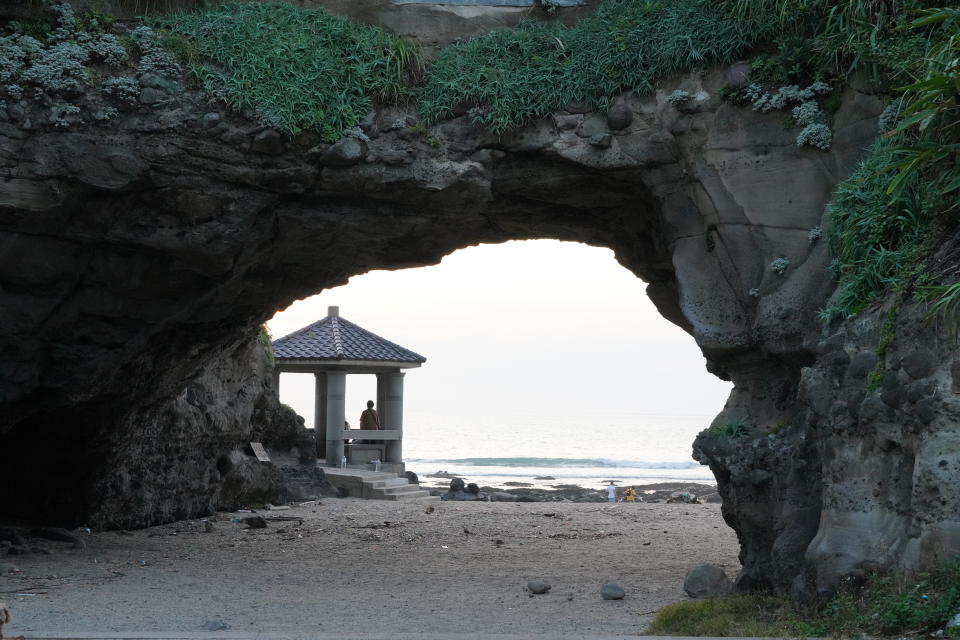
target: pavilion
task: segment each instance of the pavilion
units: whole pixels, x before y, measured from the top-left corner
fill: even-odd
[[[426,358],[360,327],[339,316],[339,307],[331,305],[325,318],[273,342],[275,358],[274,375],[275,388],[279,390],[280,372],[313,373],[315,377],[315,415],[314,424],[319,456],[332,466],[339,464],[344,455],[351,464],[363,463],[376,459],[383,461],[385,469],[402,472],[403,394],[403,369],[420,367]],[[376,407],[380,418],[380,430],[345,430],[345,394],[347,374],[375,374],[377,379]],[[345,444],[345,439],[363,439],[363,444]]]

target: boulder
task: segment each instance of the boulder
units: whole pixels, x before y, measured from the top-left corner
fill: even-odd
[[[633,113],[629,106],[622,101],[616,101],[608,108],[607,115],[607,126],[612,131],[620,131],[628,128],[633,120]]]
[[[721,568],[714,565],[703,564],[689,570],[684,580],[683,589],[688,596],[695,598],[717,597],[729,593],[732,588],[732,582]]]

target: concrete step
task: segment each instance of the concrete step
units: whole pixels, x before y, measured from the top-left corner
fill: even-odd
[[[394,477],[381,480],[375,480],[369,483],[372,488],[379,489],[407,486],[410,484],[406,477],[398,477],[394,476]]]
[[[382,489],[382,492],[387,495],[398,495],[426,490],[417,485],[407,484],[408,485],[391,487]]]
[[[418,491],[395,494],[385,494],[382,499],[396,501],[421,501],[428,500],[436,496],[430,496],[428,490],[422,489]],[[439,495],[435,497],[439,499]]]

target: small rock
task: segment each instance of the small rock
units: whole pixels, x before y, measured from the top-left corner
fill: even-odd
[[[527,589],[533,594],[544,594],[550,591],[552,587],[549,583],[541,579],[528,580]]]
[[[202,631],[222,631],[230,629],[230,625],[222,621],[218,620],[210,620],[205,623],[202,627]]]
[[[319,162],[324,165],[345,167],[360,164],[367,153],[368,149],[366,142],[351,136],[340,139],[333,145],[320,157]]]
[[[251,517],[244,518],[240,521],[244,523],[251,529],[267,528],[267,523],[265,519],[261,516],[253,516]]]
[[[591,114],[583,119],[577,127],[576,133],[579,137],[588,139],[597,134],[605,133],[609,133],[609,131],[605,117],[597,114]]]
[[[205,520],[203,524],[203,528],[205,533],[209,533],[213,532],[214,528],[213,523],[208,520]]]
[[[633,112],[627,105],[622,102],[614,102],[607,111],[607,125],[610,130],[616,131],[625,129],[631,125],[633,118]]]
[[[379,152],[379,160],[385,164],[393,166],[413,163],[415,159],[415,155],[411,150],[405,149],[384,149]]]
[[[580,115],[572,114],[570,115],[554,115],[555,125],[559,131],[571,130],[576,128],[580,123],[582,119]]]
[[[607,583],[602,586],[600,593],[604,600],[622,600],[625,596],[625,591],[621,586],[615,583]]]
[[[151,88],[157,89],[165,93],[176,93],[180,91],[180,83],[175,79],[162,76],[158,74],[150,73],[146,73],[139,76],[138,80],[141,86]]]
[[[221,113],[213,112],[207,112],[203,117],[201,121],[203,127],[208,129],[215,127],[221,123],[222,119]]]
[[[162,90],[150,87],[146,87],[141,92],[139,100],[142,105],[153,105],[162,102],[168,98],[168,94],[163,91]]]
[[[960,628],[960,612],[955,615],[946,623],[945,628],[948,629],[956,628]]]
[[[686,574],[683,587],[686,594],[693,598],[715,597],[729,593],[733,584],[721,568],[714,565],[704,564],[693,568]]]
[[[475,483],[470,483],[465,486],[465,492],[476,495],[479,494],[479,486]]]
[[[598,133],[593,135],[589,139],[589,144],[594,147],[600,149],[608,149],[612,143],[612,135],[609,133]]]
[[[462,492],[465,488],[465,484],[462,478],[453,478],[450,483],[449,488],[449,492]]]

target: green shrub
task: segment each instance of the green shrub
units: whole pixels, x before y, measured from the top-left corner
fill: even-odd
[[[192,69],[206,90],[238,109],[252,108],[264,122],[292,134],[305,130],[317,130],[328,142],[339,138],[343,129],[354,126],[372,107],[374,100],[391,101],[411,96],[411,77],[419,72],[421,63],[418,48],[408,40],[373,27],[355,24],[320,9],[302,9],[280,3],[230,4],[211,9],[173,15],[158,19],[157,24],[188,42],[181,47],[195,59]]]

